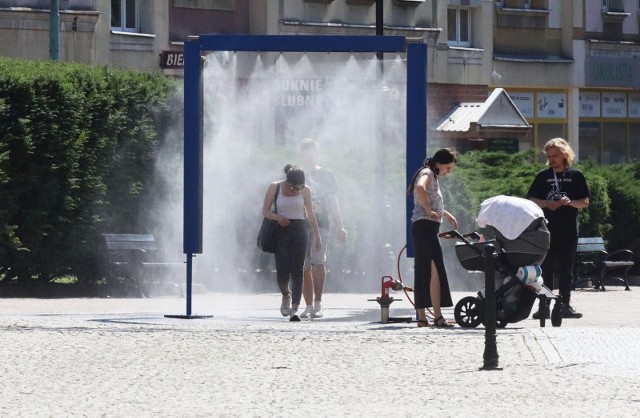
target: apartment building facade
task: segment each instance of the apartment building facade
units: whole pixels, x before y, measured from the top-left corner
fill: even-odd
[[[384,35],[402,35],[412,41],[424,42],[428,48],[428,138],[434,146],[454,146],[462,151],[479,148],[486,149],[523,150],[540,147],[550,137],[563,136],[572,143],[580,159],[591,158],[603,164],[640,160],[640,2],[633,0],[383,0]],[[189,35],[208,34],[376,35],[376,0],[59,0],[60,18],[60,60],[160,72],[175,76],[182,75],[182,48]],[[49,59],[50,15],[51,0],[0,0],[0,55],[41,60]]]

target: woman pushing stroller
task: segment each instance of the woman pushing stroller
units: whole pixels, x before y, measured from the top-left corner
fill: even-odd
[[[450,213],[444,209],[443,197],[439,185],[439,178],[447,176],[455,167],[457,157],[451,149],[440,149],[432,157],[425,160],[422,166],[414,175],[407,192],[413,195],[414,205],[412,216],[411,235],[415,253],[414,280],[414,290],[415,306],[418,317],[418,327],[426,327],[431,326],[426,316],[426,308],[433,307],[434,327],[451,327],[455,326],[442,316],[441,307],[449,307],[453,305],[441,248],[438,235],[443,216],[451,223],[455,230],[458,226],[456,218]]]

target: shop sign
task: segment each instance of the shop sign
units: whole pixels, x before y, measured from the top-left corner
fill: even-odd
[[[638,60],[632,57],[605,57],[587,56],[585,59],[585,85],[590,86],[621,87],[631,87],[640,88],[640,76]]]
[[[510,98],[522,115],[526,118],[534,118],[534,94],[527,92],[510,92],[508,94]]]
[[[626,93],[608,92],[602,92],[602,118],[627,118],[627,106]]]
[[[487,151],[498,151],[510,153],[515,153],[519,152],[519,142],[517,138],[487,138]]]
[[[325,90],[325,79],[282,79],[277,81],[276,92],[274,99],[274,105],[281,107],[300,107],[322,105],[322,94]]]
[[[160,58],[160,67],[163,69],[184,69],[184,51],[162,51]]]
[[[600,92],[580,92],[579,97],[579,107],[580,105],[579,117],[600,117]]]
[[[558,118],[565,119],[567,114],[566,107],[567,107],[566,100],[566,93],[555,93],[543,92],[537,94],[536,109],[538,118]]]

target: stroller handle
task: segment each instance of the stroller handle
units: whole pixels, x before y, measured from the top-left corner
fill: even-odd
[[[461,234],[456,230],[446,231],[438,234],[439,238],[450,239],[456,238],[463,241],[466,245],[470,247],[479,254],[483,254],[483,250],[475,246],[468,238],[474,239],[478,241],[482,238],[480,234],[474,231],[470,233],[465,234]]]
[[[468,233],[464,234],[460,234],[457,230],[449,230],[451,231],[446,231],[438,234],[439,238],[450,239],[457,238],[466,241],[465,238],[471,238],[478,241],[481,240],[482,236],[477,232],[475,231]]]

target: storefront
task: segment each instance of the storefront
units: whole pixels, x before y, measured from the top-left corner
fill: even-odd
[[[579,126],[580,136],[580,160],[589,158],[600,163],[607,164],[623,163],[640,160],[640,93],[636,93],[621,91],[610,91],[590,90],[582,89],[580,93],[580,122]]]
[[[545,142],[551,138],[560,137],[567,138],[567,110],[570,104],[568,100],[567,90],[521,89],[509,89],[509,96],[523,116],[532,127],[527,134],[521,141],[521,150],[525,150],[531,148],[536,148],[541,149]]]
[[[640,81],[640,74],[637,57],[612,57],[600,56],[586,58],[585,80],[586,88],[579,90],[579,126],[580,148],[579,156],[580,160],[589,159],[604,164],[626,163],[640,160]]]

